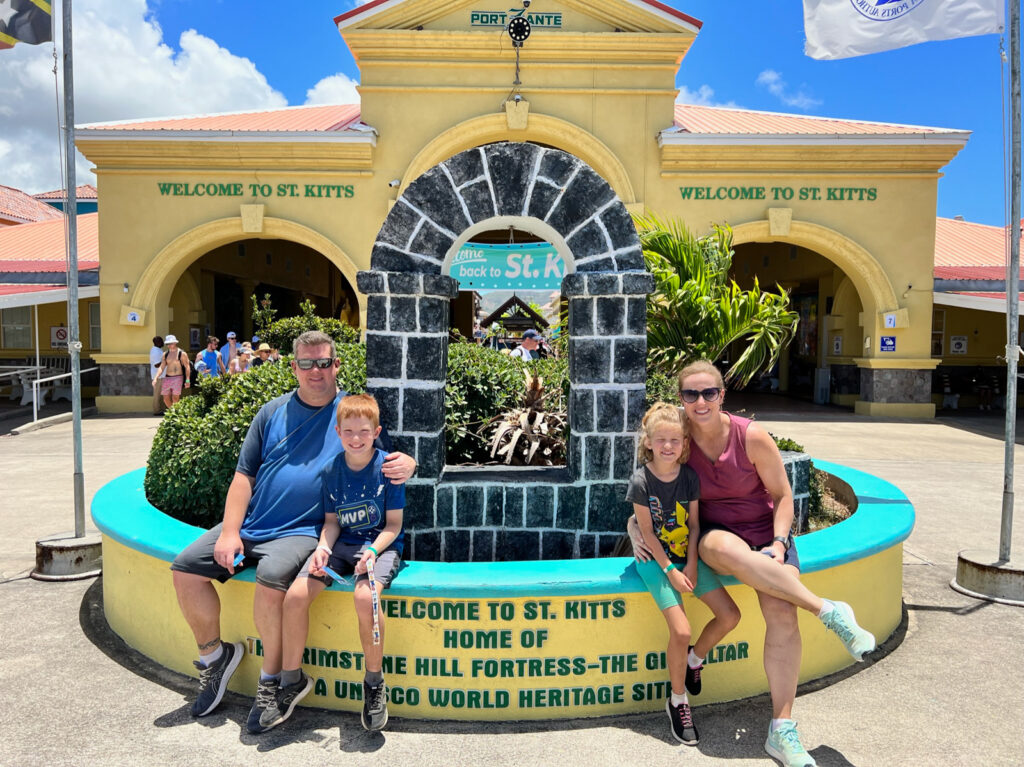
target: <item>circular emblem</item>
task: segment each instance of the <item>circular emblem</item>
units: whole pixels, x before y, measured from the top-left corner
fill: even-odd
[[[522,43],[531,35],[531,23],[524,17],[518,16],[512,18],[507,25],[507,33],[514,43]]]
[[[874,21],[892,21],[907,14],[928,0],[849,0],[855,10],[863,16]]]
[[[138,313],[133,311],[127,314],[127,320],[130,322],[139,322],[139,317]]]

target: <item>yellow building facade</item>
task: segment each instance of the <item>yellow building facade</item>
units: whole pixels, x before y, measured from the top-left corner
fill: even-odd
[[[801,312],[802,334],[789,351],[780,375],[795,390],[825,387],[825,397],[869,415],[931,417],[936,409],[932,397],[932,279],[937,181],[944,167],[967,141],[968,132],[678,105],[675,78],[701,23],[653,0],[537,0],[521,14],[532,22],[532,33],[518,50],[504,29],[514,11],[488,1],[390,0],[368,3],[335,19],[360,68],[360,105],[284,109],[272,112],[83,126],[77,130],[77,146],[95,166],[100,194],[102,352],[91,356],[102,366],[98,406],[105,411],[147,410],[151,399],[147,368],[150,337],[170,332],[191,340],[232,330],[248,336],[248,297],[273,286],[282,290],[280,307],[299,297],[366,329],[368,298],[357,289],[356,273],[367,269],[384,221],[413,180],[464,151],[504,141],[558,149],[578,159],[604,179],[629,212],[681,218],[698,234],[725,223],[734,230],[734,279],[788,288]],[[489,232],[507,227],[556,245],[572,272],[573,250],[547,223],[525,213],[489,223]],[[442,271],[447,275],[452,253],[481,231],[454,234]]]

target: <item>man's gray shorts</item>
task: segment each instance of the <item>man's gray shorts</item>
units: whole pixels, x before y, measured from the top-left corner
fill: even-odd
[[[236,573],[248,566],[256,564],[256,582],[265,587],[280,591],[287,591],[300,569],[315,549],[318,542],[316,537],[300,535],[284,537],[269,541],[256,542],[243,539],[245,561],[234,568]],[[214,550],[216,542],[221,533],[222,524],[218,524],[198,538],[177,556],[171,566],[171,570],[207,577],[223,583],[233,577],[229,571],[214,561]]]

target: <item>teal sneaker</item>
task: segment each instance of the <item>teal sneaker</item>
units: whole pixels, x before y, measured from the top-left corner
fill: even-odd
[[[846,602],[836,601],[832,610],[826,613],[821,619],[826,628],[835,632],[853,658],[859,662],[863,660],[863,655],[872,651],[876,648],[876,641],[874,636],[869,632],[861,628],[856,622],[852,608]]]
[[[766,752],[786,767],[816,767],[816,762],[804,748],[800,741],[796,726],[796,722],[792,720],[782,720],[780,726],[774,730],[769,727],[769,734],[764,746]]]

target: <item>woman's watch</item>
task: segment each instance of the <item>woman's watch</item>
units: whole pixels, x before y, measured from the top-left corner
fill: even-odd
[[[782,543],[787,550],[791,547],[792,543],[792,539],[791,535],[783,537],[784,536],[775,536],[772,540],[772,545],[776,542]]]

